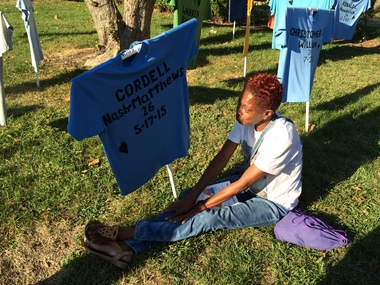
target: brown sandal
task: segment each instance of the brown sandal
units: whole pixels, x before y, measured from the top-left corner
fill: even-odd
[[[85,230],[85,235],[88,240],[95,243],[102,243],[106,242],[117,241],[117,237],[119,230],[119,226],[107,226],[103,224],[98,221],[91,221],[86,225]],[[89,237],[89,231],[92,231],[92,235],[96,234],[96,240],[93,240],[93,239]],[[90,229],[91,226],[95,226],[93,230]]]
[[[91,244],[86,241],[82,241],[81,243],[84,248],[91,253],[100,257],[110,262],[114,265],[122,269],[124,269],[128,268],[129,264],[132,260],[134,253],[133,251],[127,250],[123,250],[117,242],[112,242],[108,243],[117,251],[116,255],[112,257],[107,255],[104,253],[91,247]]]

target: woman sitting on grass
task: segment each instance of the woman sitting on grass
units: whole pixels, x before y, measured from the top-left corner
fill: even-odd
[[[298,204],[298,199],[301,193],[302,147],[301,141],[295,127],[291,121],[284,118],[276,112],[281,102],[284,88],[274,75],[262,73],[253,76],[248,79],[238,102],[236,114],[236,122],[228,138],[219,152],[211,162],[197,184],[193,187],[183,192],[177,201],[168,206],[159,216],[153,219],[139,220],[133,227],[113,226],[108,226],[96,221],[88,222],[85,231],[86,239],[83,245],[89,251],[111,262],[121,268],[125,268],[132,259],[133,255],[141,252],[153,242],[172,242],[195,236],[205,232],[223,229],[235,229],[247,227],[259,227],[271,225],[276,223]],[[231,177],[227,178],[231,183],[215,195],[205,200],[197,201],[198,195],[222,172],[240,143],[247,166],[244,170]],[[257,151],[250,157],[253,146],[268,125],[273,121],[271,128],[267,130]],[[235,196],[239,202],[230,206],[222,207],[214,207]]]

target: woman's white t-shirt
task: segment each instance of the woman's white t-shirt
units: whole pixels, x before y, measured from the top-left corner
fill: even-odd
[[[289,210],[293,209],[298,203],[298,198],[301,194],[302,188],[301,171],[302,173],[302,143],[294,124],[283,118],[276,119],[272,128],[266,132],[259,148],[250,163],[253,164],[262,171],[267,173],[266,178],[266,182],[267,186],[259,193],[266,198],[283,206]],[[235,143],[241,144],[244,158],[247,159],[250,155],[251,150],[254,145],[256,140],[260,137],[261,132],[255,131],[255,125],[242,125],[236,122],[230,134],[228,139]]]

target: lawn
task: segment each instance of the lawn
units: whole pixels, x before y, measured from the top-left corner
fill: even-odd
[[[175,243],[155,244],[133,260],[129,269],[123,271],[84,251],[80,245],[85,224],[90,220],[97,219],[110,224],[130,225],[142,218],[156,215],[174,199],[165,166],[146,184],[131,194],[123,197],[120,193],[98,137],[77,141],[67,133],[71,79],[85,71],[84,60],[97,44],[97,35],[87,8],[82,1],[35,0],[33,6],[45,60],[41,62],[39,73],[40,88],[37,87],[21,12],[15,8],[15,1],[1,0],[0,8],[14,28],[12,50],[3,54],[3,73],[8,119],[7,126],[0,126],[0,284],[253,284],[368,284],[378,284],[380,265],[380,151],[380,28],[368,27],[357,34],[353,41],[336,41],[322,50],[312,89],[308,131],[305,130],[305,103],[284,103],[279,111],[293,120],[302,138],[304,147],[303,191],[299,208],[322,219],[334,227],[346,231],[350,240],[349,245],[329,251],[320,251],[279,242],[273,235],[273,227],[214,232]],[[187,71],[190,97],[191,145],[188,155],[172,163],[177,191],[192,186],[222,145],[234,123],[235,107],[244,82],[243,71],[244,65],[243,50],[245,27],[237,24],[234,40],[232,36],[232,25],[203,22],[197,69]],[[247,76],[261,72],[277,73],[279,51],[271,49],[272,30],[256,25],[251,30],[250,45],[247,60]],[[173,14],[155,12],[152,21],[152,36],[172,28]],[[225,176],[241,161],[238,152],[227,166]]]

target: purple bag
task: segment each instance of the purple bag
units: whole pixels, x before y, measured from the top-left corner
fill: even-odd
[[[319,219],[313,216],[306,215],[299,210],[293,210],[291,211],[275,225],[274,232],[277,239],[283,241],[302,246],[308,247],[319,250],[330,250],[340,246],[346,245],[349,241],[346,237],[346,233],[341,230],[336,230]]]

